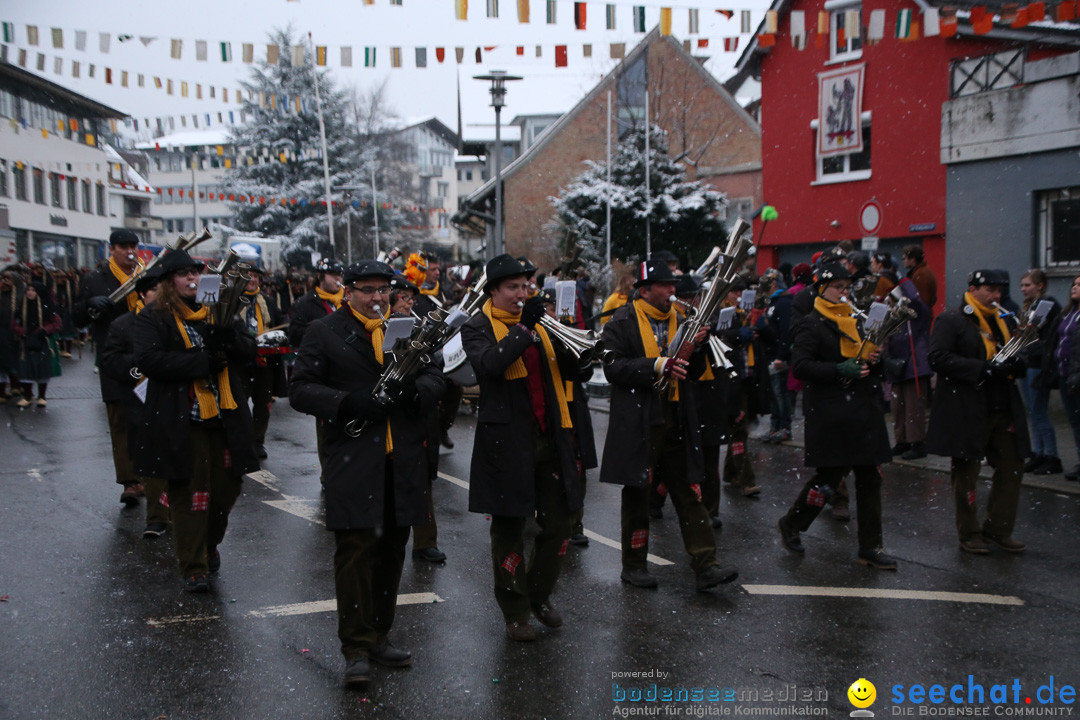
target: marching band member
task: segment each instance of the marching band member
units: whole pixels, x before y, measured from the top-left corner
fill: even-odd
[[[135,310],[120,316],[111,324],[105,346],[101,353],[100,372],[126,389],[121,398],[121,405],[124,411],[127,424],[127,450],[129,458],[133,458],[141,436],[145,431],[144,404],[136,393],[136,388],[142,377],[135,360],[133,330],[138,314],[157,296],[157,286],[161,278],[160,266],[156,266],[140,277],[135,286],[142,305]],[[159,537],[167,531],[170,523],[169,511],[160,501],[166,490],[166,480],[142,475],[139,480],[145,491],[146,505],[146,523],[143,533],[143,538],[150,539]]]
[[[603,367],[612,388],[610,421],[601,466],[601,482],[623,485],[621,506],[622,580],[639,588],[655,588],[659,582],[647,570],[650,485],[665,484],[680,521],[680,528],[699,592],[735,580],[739,573],[732,567],[719,567],[716,558],[716,541],[708,513],[701,499],[701,486],[704,479],[700,429],[696,415],[694,383],[683,382],[689,377],[699,377],[704,371],[704,353],[696,353],[692,363],[664,355],[680,324],[669,298],[674,294],[676,277],[664,263],[649,261],[642,264],[642,278],[636,282],[640,297],[614,313],[604,329],[604,344],[614,358]],[[668,378],[671,384],[661,395],[653,386],[661,378]],[[701,341],[707,331],[704,327],[695,341]]]
[[[214,324],[210,307],[197,303],[197,283],[203,264],[182,250],[171,250],[158,265],[162,274],[155,300],[137,316],[133,327],[135,364],[148,380],[146,396],[145,433],[138,441],[134,466],[138,474],[166,480],[168,484],[163,504],[170,509],[176,553],[187,592],[209,592],[207,574],[217,572],[222,562],[218,547],[224,537],[232,507],[240,495],[242,476],[259,468],[252,443],[252,421],[241,379],[255,355],[255,341],[237,318],[227,325]]]
[[[338,611],[338,633],[346,663],[344,682],[350,686],[370,681],[370,661],[392,668],[411,665],[412,654],[392,646],[387,638],[394,619],[399,584],[410,526],[427,522],[430,492],[427,465],[425,414],[431,414],[444,386],[441,372],[429,363],[413,378],[386,386],[389,403],[376,400],[373,392],[383,372],[384,317],[389,299],[393,268],[382,262],[367,259],[351,266],[344,272],[345,302],[337,311],[308,325],[291,375],[289,396],[292,407],[325,421],[325,485],[326,527],[335,534],[334,574]]]
[[[256,453],[259,459],[266,459],[265,440],[270,416],[271,398],[286,395],[285,369],[280,356],[258,356],[245,377],[248,394],[251,399]],[[250,334],[255,338],[280,323],[280,315],[264,294],[262,284],[265,278],[265,269],[254,265],[249,271],[249,279],[244,293],[248,300],[244,314],[244,320]]]
[[[118,303],[112,303],[108,298],[139,269],[137,250],[139,242],[137,235],[132,230],[123,229],[112,232],[109,239],[110,247],[109,261],[85,276],[81,284],[80,294],[73,308],[74,323],[78,327],[90,326],[95,349],[95,366],[99,366],[101,353],[105,346],[110,324],[121,315],[137,308],[139,304],[138,295],[134,290]],[[144,491],[132,467],[127,449],[126,422],[121,403],[127,388],[99,372],[102,399],[106,407],[116,480],[124,488],[119,500],[129,507],[137,506]]]
[[[486,267],[487,283],[484,290],[490,297],[481,311],[462,326],[462,341],[481,388],[470,474],[470,511],[491,514],[491,551],[495,597],[504,617],[508,638],[523,642],[535,640],[536,630],[529,622],[530,611],[546,627],[560,627],[564,621],[550,601],[571,536],[573,514],[583,505],[571,414],[564,383],[577,378],[578,364],[560,342],[553,342],[539,322],[545,311],[541,297],[529,298],[529,267],[506,253],[491,260]],[[540,528],[530,557],[524,556],[526,521],[534,516]]]
[[[896,561],[882,551],[881,474],[878,466],[891,458],[875,354],[870,365],[857,360],[862,343],[852,307],[843,301],[851,284],[850,274],[841,263],[831,262],[823,265],[818,272],[813,310],[800,320],[793,334],[792,365],[794,376],[805,383],[804,410],[806,420],[805,465],[816,469],[790,509],[776,524],[784,547],[795,554],[805,552],[799,535],[808,529],[850,468],[854,471],[858,527],[858,563],[879,569],[896,570]]]
[[[1012,537],[1018,505],[1024,460],[1030,451],[1025,410],[1013,378],[1025,375],[1027,362],[1019,355],[1004,363],[991,362],[1000,347],[1008,341],[1016,327],[1014,317],[1002,317],[994,307],[1008,278],[997,270],[976,270],[970,274],[962,306],[940,314],[931,332],[929,361],[939,380],[933,395],[926,449],[929,453],[951,457],[951,478],[960,550],[975,554],[988,554],[990,542],[1008,552],[1023,552],[1027,546]],[[982,456],[995,468],[985,521],[979,525],[976,509],[976,487]]]

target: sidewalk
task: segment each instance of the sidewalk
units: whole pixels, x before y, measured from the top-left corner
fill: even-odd
[[[1062,406],[1059,393],[1053,392],[1050,403],[1050,415],[1056,431],[1059,455],[1065,468],[1070,470],[1077,462],[1077,449]],[[1036,476],[1028,473],[1022,479],[1023,486],[1050,490],[1062,493],[1080,495],[1080,482],[1072,482],[1065,480],[1063,475]],[[925,458],[917,460],[904,460],[897,456],[893,458],[893,463],[948,474],[950,469],[950,458],[929,455]],[[794,411],[792,426],[792,440],[782,444],[800,448],[804,446],[804,421],[801,410],[801,393],[798,404]],[[760,419],[751,430],[750,439],[760,441],[768,434],[768,420]],[[590,410],[605,413],[609,412],[608,398],[590,398],[589,403]],[[987,479],[992,478],[993,470],[984,462],[980,471],[980,477]],[[890,443],[894,443],[892,431],[893,426],[891,413],[886,413],[886,421],[890,435]]]

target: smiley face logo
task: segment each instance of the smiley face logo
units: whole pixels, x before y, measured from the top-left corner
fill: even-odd
[[[848,698],[852,705],[857,708],[866,708],[873,704],[876,698],[876,689],[874,685],[864,678],[860,678],[849,687],[848,692]]]

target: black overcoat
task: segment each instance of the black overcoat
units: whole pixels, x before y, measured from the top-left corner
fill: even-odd
[[[101,354],[106,344],[109,327],[113,321],[128,311],[126,299],[114,304],[105,312],[95,318],[91,316],[88,305],[89,299],[96,296],[107,296],[120,287],[120,283],[112,273],[107,262],[84,276],[80,283],[80,291],[72,310],[74,324],[78,327],[89,327],[95,347],[95,361],[100,364]],[[105,374],[99,373],[102,400],[106,402],[122,402],[128,389]]]
[[[792,352],[792,370],[795,377],[804,383],[805,446],[804,461],[807,467],[874,466],[891,461],[891,450],[885,420],[879,365],[873,365],[869,376],[855,379],[841,379],[836,365],[845,360],[840,348],[840,331],[836,324],[826,319],[818,312],[812,311],[800,320],[794,330]]]
[[[309,324],[330,314],[335,310],[332,304],[319,298],[314,290],[305,294],[292,303],[289,313],[290,322],[287,332],[291,347],[295,350],[302,344],[304,334]]]
[[[603,333],[604,347],[612,353],[612,360],[605,364],[604,370],[611,387],[611,409],[600,474],[601,482],[638,487],[648,486],[650,479],[650,440],[653,427],[663,425],[665,421],[661,397],[653,386],[657,378],[655,369],[656,358],[647,358],[639,330],[635,311],[632,303],[619,308],[605,325]],[[687,485],[701,484],[704,480],[704,465],[700,427],[697,415],[696,382],[682,382],[678,412],[680,424],[684,431]],[[695,351],[687,372],[688,377],[699,377],[704,370],[705,353]]]
[[[1014,436],[1019,457],[1024,458],[1030,454],[1030,444],[1024,407],[1015,382],[992,378],[979,385],[986,362],[986,350],[975,313],[968,314],[959,309],[952,309],[943,313],[935,320],[931,336],[929,358],[930,366],[939,375],[933,396],[926,448],[929,453],[971,460],[981,459],[985,455],[987,439],[986,419],[990,408],[990,393],[997,393],[1012,419],[1011,430]],[[1011,331],[1014,326],[1012,319],[1007,318]]]
[[[189,437],[193,402],[192,381],[199,381],[210,375],[210,357],[200,348],[186,349],[172,313],[151,305],[137,315],[133,325],[135,364],[148,380],[146,409],[144,424],[133,460],[137,474],[175,481],[191,479],[194,469]],[[255,344],[240,320],[235,320],[236,338],[228,354],[229,384],[238,409],[220,411],[220,417],[230,454],[231,472],[240,475],[260,469],[255,455],[252,419],[241,379],[255,352]]]
[[[298,411],[313,415],[325,421],[323,475],[325,483],[326,527],[331,530],[340,530],[381,527],[384,523],[386,452],[386,422],[365,423],[359,437],[351,437],[345,430],[350,418],[342,417],[340,409],[346,397],[353,391],[372,392],[384,369],[376,359],[370,335],[345,305],[333,313],[308,325],[298,352],[289,384],[289,402]],[[390,407],[389,420],[393,447],[392,458],[395,517],[397,526],[405,527],[427,523],[429,486],[426,424],[424,418],[431,415],[446,385],[438,368],[429,364],[415,377],[420,407]]]
[[[105,345],[100,353],[99,372],[107,376],[126,390],[118,400],[123,410],[128,428],[127,439],[129,456],[133,457],[140,441],[138,439],[144,431],[145,423],[145,407],[134,391],[136,384],[140,381],[130,373],[133,368],[138,369],[135,360],[133,334],[134,326],[138,313],[128,312],[116,319],[110,326]]]
[[[534,343],[533,335],[522,326],[511,327],[502,341],[496,342],[491,322],[484,313],[478,313],[463,325],[461,333],[464,350],[477,376],[480,394],[470,474],[469,511],[503,516],[526,517],[535,514],[534,445],[533,412],[525,379],[506,380],[504,371]],[[582,507],[582,488],[579,480],[578,459],[571,430],[563,429],[552,379],[542,345],[537,345],[540,349],[549,447],[553,451],[570,510],[575,511]],[[553,341],[563,381],[575,381],[582,375],[573,356],[557,341]]]

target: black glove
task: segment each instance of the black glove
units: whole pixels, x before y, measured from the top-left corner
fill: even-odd
[[[113,305],[107,296],[101,295],[98,296],[94,296],[88,299],[87,304],[88,308],[98,313],[103,314],[109,312]]]
[[[1015,378],[1021,378],[1027,375],[1027,359],[1019,355],[1017,355],[1007,360],[1003,364],[1010,377]]]
[[[380,402],[372,398],[371,393],[365,390],[356,390],[348,394],[342,404],[339,414],[342,421],[347,422],[352,420],[371,421],[377,421],[384,420],[387,415],[387,408]]]
[[[545,313],[543,302],[539,295],[526,299],[521,315],[521,323],[531,331]]]
[[[227,366],[227,361],[218,354],[206,352],[209,370],[208,375],[211,377],[217,377]]]
[[[419,398],[418,392],[413,378],[409,378],[403,381],[390,379],[384,385],[384,394],[390,400],[390,404],[400,407],[411,409],[417,406]]]
[[[230,326],[225,326],[211,325],[206,330],[204,334],[204,342],[207,348],[211,348],[215,351],[226,351],[232,347],[236,339],[236,331]]]
[[[1001,379],[1008,380],[1011,376],[1007,364],[993,361],[985,361],[981,376],[983,380],[994,379]]]

